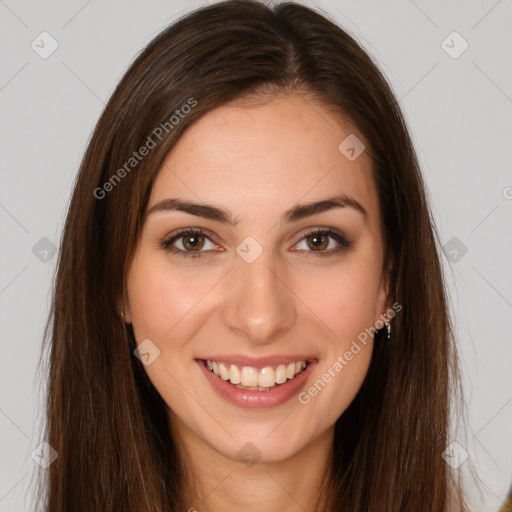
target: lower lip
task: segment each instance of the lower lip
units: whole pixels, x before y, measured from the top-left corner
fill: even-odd
[[[269,391],[256,391],[239,389],[229,382],[222,379],[207,368],[204,360],[196,360],[199,366],[214,389],[220,396],[238,407],[254,409],[272,408],[280,405],[286,402],[298,394],[300,390],[305,384],[311,372],[318,362],[315,360],[307,365],[306,369],[299,375],[278,386],[276,386]]]

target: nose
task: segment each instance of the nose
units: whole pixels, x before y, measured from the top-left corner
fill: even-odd
[[[285,273],[278,271],[270,251],[264,251],[253,263],[248,263],[241,258],[236,258],[234,270],[229,273],[228,296],[223,312],[223,320],[226,326],[238,335],[242,335],[254,344],[263,345],[271,343],[291,329],[297,319],[296,298],[286,281]]]

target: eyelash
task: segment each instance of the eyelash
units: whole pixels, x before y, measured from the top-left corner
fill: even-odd
[[[337,248],[326,251],[314,252],[316,251],[305,251],[309,254],[305,257],[314,257],[318,256],[323,257],[331,256],[351,247],[353,246],[353,241],[348,240],[341,233],[330,228],[325,229],[314,229],[304,234],[298,243],[308,237],[314,235],[322,234],[327,235],[334,239],[339,245]],[[175,241],[188,235],[199,234],[204,236],[214,243],[204,230],[197,228],[185,228],[167,239],[161,242],[161,246],[166,250],[181,258],[188,259],[192,258],[203,257],[202,253],[209,251],[186,251],[173,247],[172,245]]]

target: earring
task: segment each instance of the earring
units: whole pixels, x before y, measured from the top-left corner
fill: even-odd
[[[121,312],[120,314],[123,319],[125,316],[125,314],[121,311]]]
[[[387,330],[387,340],[389,341],[391,338],[391,326],[390,322],[385,322],[385,323]]]

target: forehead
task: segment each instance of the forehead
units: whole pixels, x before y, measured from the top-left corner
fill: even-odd
[[[347,123],[343,123],[320,104],[300,95],[296,94],[263,101],[240,101],[229,103],[211,110],[187,129],[167,156],[155,180],[148,207],[170,196],[226,206],[243,220],[245,216],[261,216],[272,211],[276,213],[299,201],[311,201],[341,193],[353,197],[363,205],[371,217],[377,217],[377,198],[371,175],[371,161],[365,152],[351,162],[338,147],[355,130]]]

